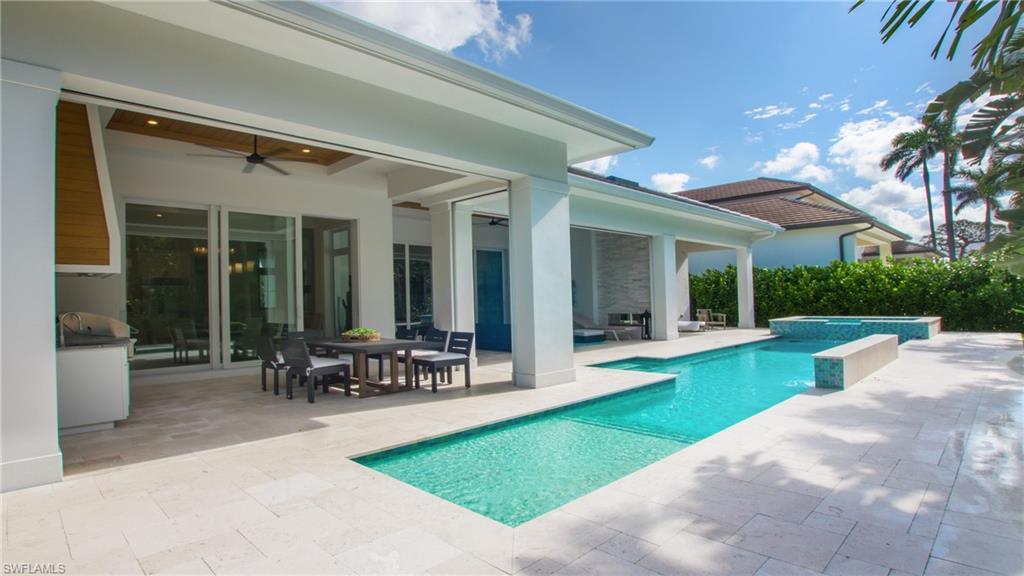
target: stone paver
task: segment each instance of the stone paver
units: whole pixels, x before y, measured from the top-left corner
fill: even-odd
[[[844,540],[844,536],[806,526],[758,515],[725,542],[727,543],[757,553],[820,572],[824,569]]]
[[[666,376],[592,368],[584,365],[641,354],[666,357],[763,338],[764,331],[728,331],[688,336],[673,342],[617,344],[578,353],[578,383],[537,390],[512,389],[507,357],[482,357],[471,390],[447,385],[436,396],[422,391],[362,401],[331,393],[313,405],[259,392],[257,376],[222,376],[216,380],[142,385],[133,390],[133,418],[113,430],[62,438],[67,477],[64,483],[3,494],[3,562],[63,563],[70,574],[116,573],[259,574],[299,573],[550,574],[681,574],[976,575],[1022,573],[1024,519],[1021,342],[1019,335],[950,334],[902,345],[899,359],[846,392],[801,394],[517,528],[506,526],[351,462],[350,457],[663,380]]]
[[[922,574],[929,557],[932,541],[927,538],[906,533],[906,531],[889,527],[862,523],[858,523],[839,550],[840,554],[866,562],[874,563],[911,574]]]

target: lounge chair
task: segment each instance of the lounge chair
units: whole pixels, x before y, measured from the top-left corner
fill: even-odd
[[[698,332],[704,330],[704,323],[699,320],[690,320],[681,315],[677,321],[677,332]]]
[[[726,329],[726,315],[723,313],[715,313],[708,309],[697,309],[696,313],[698,321],[703,323],[703,328],[707,329],[717,328]]]
[[[578,338],[582,339],[591,338],[599,331],[605,334],[606,337],[610,337],[617,341],[624,339],[632,339],[636,328],[628,327],[598,326],[590,319],[581,315],[573,314],[573,331],[574,339]]]

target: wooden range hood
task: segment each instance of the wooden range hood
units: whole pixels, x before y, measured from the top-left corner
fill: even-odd
[[[56,272],[60,273],[79,274],[112,274],[121,272],[121,258],[120,235],[103,143],[101,126],[97,109],[93,106],[61,100],[57,108],[56,160],[55,173],[56,236],[55,241]]]

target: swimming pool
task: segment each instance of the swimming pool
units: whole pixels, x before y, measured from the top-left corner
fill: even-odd
[[[676,375],[664,382],[567,407],[354,459],[355,461],[507,525],[516,526],[616,480],[815,385],[812,354],[833,346],[837,342],[776,339],[666,360],[636,358],[600,365],[606,368],[647,371]]]

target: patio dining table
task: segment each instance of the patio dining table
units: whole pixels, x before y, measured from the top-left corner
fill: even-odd
[[[411,360],[413,350],[444,350],[444,343],[414,340],[384,339],[377,341],[343,341],[339,338],[308,338],[305,342],[310,349],[319,349],[339,354],[346,353],[353,355],[353,367],[352,379],[357,395],[361,398],[382,394],[408,391],[414,389],[413,364]],[[371,379],[368,374],[367,358],[368,354],[381,354],[387,356],[390,370],[390,381],[383,381],[383,374],[379,375],[380,380]],[[405,352],[405,380],[403,385],[399,382],[398,352]]]

